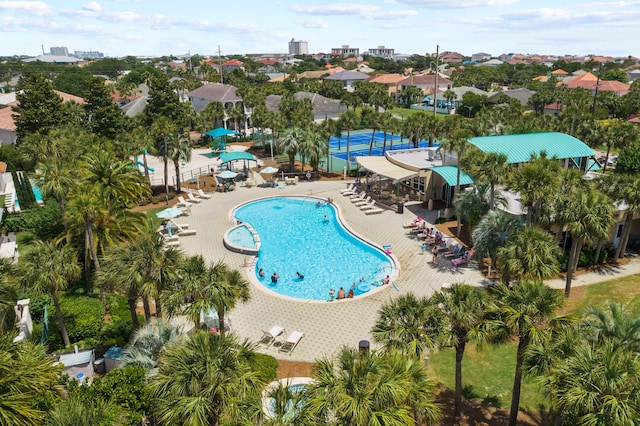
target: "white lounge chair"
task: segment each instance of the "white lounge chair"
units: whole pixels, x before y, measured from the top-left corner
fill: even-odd
[[[185,236],[194,235],[196,234],[196,230],[192,229],[188,229],[189,225],[187,224],[178,224],[172,220],[170,221],[172,224],[173,232],[179,236]]]
[[[376,208],[371,208],[373,209],[365,210],[364,213],[368,215],[371,214],[376,214],[384,212],[384,209]]]
[[[183,196],[179,196],[177,206],[181,206],[186,208],[190,208],[193,204],[194,203],[187,202],[184,198]]]
[[[350,196],[350,199],[352,202],[357,201],[361,201],[365,199],[366,197],[366,193],[367,192],[363,191],[362,192],[358,194],[354,194]]]
[[[187,194],[189,201],[195,203],[199,203],[202,201],[201,199],[194,196],[193,193],[189,192]]]
[[[376,201],[372,199],[368,203],[360,205],[359,208],[363,211],[364,211],[376,208],[375,205],[376,205]]]
[[[284,340],[280,348],[279,347],[279,352],[287,353],[290,355],[304,336],[304,333],[297,331],[293,331],[286,340]]]
[[[279,336],[286,330],[282,327],[275,325],[269,330],[262,330],[263,335],[260,339],[258,343],[263,344],[268,347],[275,342],[275,339]]]
[[[211,195],[205,193],[202,189],[198,189],[197,192],[198,192],[198,196],[203,199],[210,199],[211,197]]]
[[[368,204],[371,200],[371,196],[367,196],[364,200],[356,201],[351,201],[355,204],[354,205],[359,207],[363,205]]]
[[[344,195],[348,195],[346,193],[352,194],[356,188],[356,186],[354,183],[350,183],[346,189],[340,190],[340,193]]]
[[[367,201],[371,197],[364,194],[361,196],[357,197],[353,197],[351,198],[351,202],[357,205],[358,205],[358,203]]]
[[[345,191],[341,191],[342,195],[347,196],[352,196],[357,194],[358,190],[356,186],[354,184],[354,187],[350,190]]]

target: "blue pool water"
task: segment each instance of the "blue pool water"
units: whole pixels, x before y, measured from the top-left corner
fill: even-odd
[[[269,289],[283,295],[300,299],[325,300],[329,299],[329,289],[333,287],[337,295],[338,289],[343,286],[346,294],[353,283],[359,284],[362,276],[367,283],[379,282],[392,272],[393,262],[387,254],[357,238],[343,227],[338,220],[334,206],[323,202],[321,206],[317,206],[318,199],[302,197],[276,197],[248,203],[238,208],[234,213],[235,218],[249,224],[258,232],[262,245],[259,252],[255,270],[256,277]],[[271,276],[275,272],[281,277],[274,286],[271,281]],[[264,271],[266,276],[262,278],[258,277],[258,272],[261,267]],[[296,272],[300,272],[305,279],[298,278]],[[356,290],[356,296],[362,293]]]
[[[32,191],[34,195],[36,202],[40,204],[41,203],[43,202],[42,195],[40,188],[35,185],[35,180],[30,178],[30,182],[32,187]],[[14,194],[14,203],[16,206],[20,206],[19,201],[17,197],[17,194]]]
[[[246,226],[241,226],[234,229],[229,232],[228,237],[229,241],[234,245],[240,247],[251,249],[255,247],[255,241],[252,234]]]

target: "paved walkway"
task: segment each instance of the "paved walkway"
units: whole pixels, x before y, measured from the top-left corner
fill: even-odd
[[[310,362],[325,355],[334,355],[342,346],[357,347],[359,340],[369,340],[374,347],[370,331],[382,305],[399,295],[411,292],[419,296],[429,296],[440,289],[444,283],[462,282],[485,287],[488,283],[477,268],[466,266],[455,268],[448,261],[435,265],[430,262],[431,254],[421,254],[420,243],[409,235],[402,225],[419,215],[432,223],[439,212],[427,212],[418,204],[406,205],[403,215],[390,210],[378,215],[365,215],[338,191],[346,187],[344,182],[333,181],[301,182],[297,185],[280,188],[244,187],[238,186],[236,190],[228,193],[214,193],[211,198],[191,207],[191,216],[176,219],[177,223],[189,223],[189,229],[197,229],[197,235],[180,237],[181,248],[188,255],[202,254],[210,263],[221,261],[242,272],[251,283],[251,299],[232,310],[228,316],[231,327],[240,337],[256,341],[262,336],[261,330],[277,325],[285,327],[284,338],[294,331],[301,331],[306,335],[291,355],[280,354],[275,346],[258,349],[279,358]],[[228,251],[223,244],[223,234],[233,223],[230,213],[235,206],[253,199],[280,195],[294,195],[331,197],[342,212],[343,221],[355,232],[379,246],[391,243],[393,253],[399,260],[401,268],[396,284],[397,292],[392,285],[383,287],[376,293],[344,301],[324,302],[293,301],[274,295],[255,280],[252,270],[252,258]],[[606,279],[640,272],[640,261],[634,261],[605,275],[595,273],[582,275],[575,278],[573,286],[588,284]],[[551,280],[550,285],[556,288],[564,288],[564,280]],[[345,259],[332,259],[339,263]]]

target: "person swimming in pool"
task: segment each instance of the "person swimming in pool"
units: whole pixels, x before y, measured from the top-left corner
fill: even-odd
[[[279,278],[280,278],[275,271],[271,277],[271,282],[274,284],[276,284]]]
[[[346,298],[353,298],[355,293],[353,288],[351,288],[347,294]]]
[[[302,273],[296,272],[297,277],[301,280],[304,279],[304,275],[300,274]]]
[[[263,269],[264,268],[260,268],[258,274],[261,278],[264,278],[265,277],[265,273]]]
[[[338,299],[344,299],[345,297],[345,292],[343,287],[340,287],[339,291],[338,292]]]

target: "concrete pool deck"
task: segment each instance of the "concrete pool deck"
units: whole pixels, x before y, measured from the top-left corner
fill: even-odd
[[[190,216],[180,218],[180,223],[189,223],[189,229],[197,229],[197,235],[180,237],[180,246],[186,255],[201,254],[209,264],[222,261],[232,268],[240,270],[250,284],[251,299],[232,310],[227,316],[231,329],[241,337],[257,342],[262,335],[261,330],[277,325],[286,329],[277,341],[285,340],[293,331],[302,331],[304,336],[290,356],[279,352],[277,343],[267,348],[262,346],[257,350],[281,359],[311,362],[321,357],[333,355],[344,346],[355,348],[360,340],[369,340],[375,349],[370,331],[376,320],[381,306],[400,295],[412,293],[418,296],[430,296],[446,283],[465,283],[482,287],[489,283],[477,267],[465,265],[455,269],[448,260],[432,265],[430,253],[421,254],[420,243],[401,226],[419,215],[433,223],[438,211],[428,212],[418,204],[406,204],[403,215],[390,210],[377,215],[366,215],[338,192],[346,187],[346,181],[317,181],[300,183],[279,188],[245,187],[239,185],[235,191],[224,193],[212,193],[212,198],[192,206]],[[391,244],[393,253],[400,261],[401,271],[396,283],[398,292],[390,285],[373,294],[343,301],[307,303],[303,300],[293,301],[272,294],[255,286],[248,272],[252,267],[253,257],[231,252],[224,247],[223,235],[233,225],[229,211],[239,204],[258,198],[283,195],[331,197],[340,209],[345,223],[350,229],[379,246]],[[576,277],[573,285],[577,286],[640,272],[640,262],[633,261],[608,275],[587,274]],[[564,288],[564,280],[552,280],[547,283],[555,288]],[[357,259],[335,259],[339,262],[353,262],[357,265]]]

